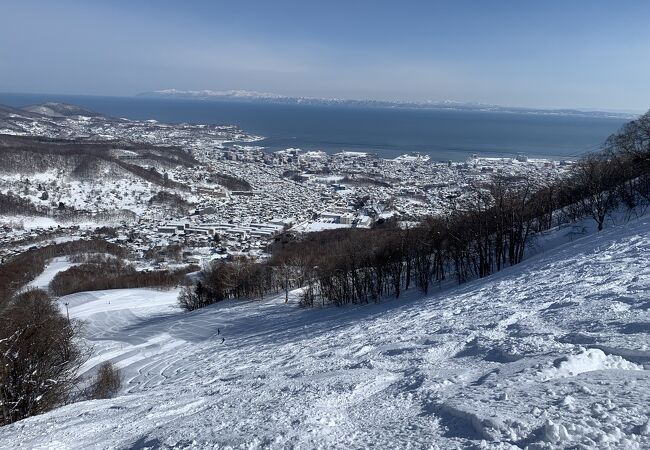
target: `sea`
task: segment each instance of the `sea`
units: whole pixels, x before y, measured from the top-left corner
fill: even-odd
[[[164,99],[141,97],[114,97],[38,94],[0,94],[0,104],[18,107],[51,101],[71,103],[109,116],[143,120],[154,119],[162,122],[237,125],[247,132],[262,136],[263,140],[255,143],[270,152],[290,148],[299,148],[305,150],[320,150],[330,153],[345,151],[359,151],[373,153],[386,159],[415,152],[428,155],[434,161],[463,161],[473,155],[491,157],[524,155],[558,160],[578,158],[582,154],[598,150],[609,135],[616,132],[628,120],[623,118],[590,116],[541,114],[522,112],[507,112],[321,105],[279,104],[258,102]]]

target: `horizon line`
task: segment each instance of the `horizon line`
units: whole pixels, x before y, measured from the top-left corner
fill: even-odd
[[[460,106],[466,106],[507,108],[547,112],[572,110],[585,113],[611,113],[637,115],[641,115],[650,110],[650,106],[646,109],[626,109],[576,106],[572,107],[556,107],[530,106],[484,103],[473,101],[458,101],[450,99],[442,100],[393,100],[366,98],[344,98],[328,97],[294,96],[241,89],[231,89],[219,90],[203,89],[197,90],[189,89],[185,90],[169,88],[141,92],[133,94],[103,94],[73,93],[65,92],[61,93],[45,92],[22,92],[0,91],[0,95],[60,96],[79,97],[120,98],[126,99],[137,98],[147,98],[145,94],[162,94],[161,97],[147,97],[159,99],[195,101],[210,101],[210,98],[184,98],[164,97],[163,91],[176,91],[180,94],[185,93],[216,92],[244,92],[270,95],[276,97],[240,97],[216,96],[213,100],[230,98],[235,101],[245,101],[264,100],[269,101],[287,99],[300,99],[329,102],[372,102],[392,104],[419,105],[444,106],[445,101],[451,105],[455,103]]]

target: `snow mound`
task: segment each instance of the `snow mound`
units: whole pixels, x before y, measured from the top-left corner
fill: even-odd
[[[592,348],[583,350],[579,353],[560,358],[555,361],[553,367],[542,370],[540,374],[543,379],[547,380],[560,377],[572,377],[583,373],[601,370],[643,370],[642,366],[632,363],[617,355],[607,355],[601,349]]]

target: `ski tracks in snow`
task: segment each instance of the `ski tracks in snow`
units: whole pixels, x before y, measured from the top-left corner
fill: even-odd
[[[305,311],[276,297],[262,302],[226,302],[187,314],[176,307],[176,291],[124,290],[69,295],[71,315],[87,320],[87,340],[95,346],[95,354],[85,367],[88,375],[99,362],[110,358],[122,371],[126,382],[122,394],[113,399],[74,404],[0,429],[0,447],[18,444],[32,448],[299,448],[455,448],[459,447],[520,448],[641,448],[650,446],[650,424],[646,405],[650,403],[650,380],[643,364],[650,364],[650,224],[641,220],[581,239],[487,278],[421,297],[417,292],[406,292],[402,298],[373,305]]]

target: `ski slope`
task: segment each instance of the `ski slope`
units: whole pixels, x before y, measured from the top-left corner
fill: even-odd
[[[51,282],[58,273],[66,270],[76,265],[75,263],[70,262],[68,257],[64,256],[62,257],[56,257],[52,259],[47,263],[43,272],[33,280],[27,284],[26,288],[31,288],[47,290]]]
[[[94,355],[82,369],[89,375],[98,363],[109,358],[122,370],[125,383],[120,395],[112,399],[80,402],[0,429],[0,448],[249,448],[531,448],[650,448],[650,352],[650,220],[645,218],[570,242],[488,278],[422,297],[414,291],[399,299],[368,306],[303,310],[278,298],[259,302],[226,302],[188,314],[177,309],[175,291],[119,290],[75,294],[61,299],[69,303],[70,315],[87,321],[85,333]]]

